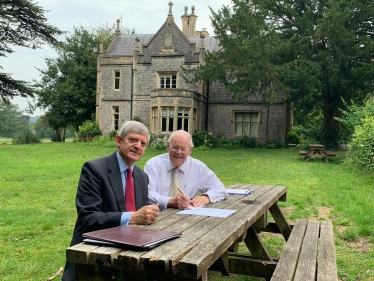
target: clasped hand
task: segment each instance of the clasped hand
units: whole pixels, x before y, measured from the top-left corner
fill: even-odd
[[[159,214],[159,203],[156,203],[158,204],[148,205],[143,207],[136,211],[131,213],[130,224],[145,224],[143,225],[151,224],[156,220]]]

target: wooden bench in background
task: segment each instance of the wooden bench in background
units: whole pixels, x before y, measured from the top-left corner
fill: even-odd
[[[309,153],[307,151],[301,150],[303,151],[299,151],[299,155],[301,156],[305,156]]]
[[[334,152],[328,151],[324,151],[325,154],[329,157],[335,157],[336,156]]]
[[[289,238],[281,255],[272,277],[271,281],[311,280],[312,281],[338,281],[333,231],[333,227],[331,222],[320,221],[308,221],[304,219],[296,221]]]

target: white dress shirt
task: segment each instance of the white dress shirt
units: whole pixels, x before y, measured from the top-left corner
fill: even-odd
[[[188,157],[185,162],[179,167],[178,178],[180,186],[184,193],[192,199],[197,193],[209,195],[210,202],[216,202],[225,199],[228,195],[225,187],[213,172],[202,162],[189,156]],[[161,210],[165,210],[170,199],[169,192],[172,173],[175,166],[173,164],[170,160],[169,154],[166,153],[150,159],[145,165],[144,170],[148,175],[149,179],[149,184],[148,188],[149,192],[149,200],[150,204],[154,204],[158,202]]]

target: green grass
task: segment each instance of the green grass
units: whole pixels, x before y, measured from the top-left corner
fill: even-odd
[[[65,264],[65,250],[69,245],[76,217],[74,200],[81,167],[85,161],[112,153],[116,146],[102,147],[84,144],[64,143],[45,143],[33,145],[10,145],[0,143],[0,204],[1,208],[0,225],[0,280],[6,281],[21,280],[45,280],[56,273]],[[327,164],[320,159],[312,159],[306,164],[296,150],[282,149],[254,149],[252,150],[234,150],[194,151],[192,156],[202,160],[215,172],[225,185],[237,183],[249,183],[275,185],[284,185],[288,187],[287,202],[281,204],[281,208],[287,208],[287,219],[292,222],[298,218],[333,220],[339,279],[374,281],[374,228],[373,224],[374,218],[374,183],[373,176],[355,171],[343,164],[344,153],[340,152]],[[278,253],[283,246],[279,238],[262,234],[272,253]],[[260,279],[232,275],[228,278],[216,273],[209,273],[210,281],[237,280],[243,281]],[[147,150],[143,158],[138,164],[142,168],[147,160],[160,153]]]

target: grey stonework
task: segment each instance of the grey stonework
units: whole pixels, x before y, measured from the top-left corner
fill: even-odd
[[[209,36],[206,31],[196,31],[196,15],[186,15],[182,16],[184,34],[175,23],[170,11],[165,22],[155,35],[130,35],[122,36],[118,29],[115,37],[106,51],[101,50],[98,60],[97,99],[96,117],[104,134],[114,131],[113,114],[113,106],[119,106],[119,126],[138,115],[142,122],[150,127],[150,131],[160,137],[169,135],[171,133],[162,131],[162,109],[168,108],[174,109],[174,129],[177,130],[178,118],[177,111],[182,108],[189,111],[189,130],[191,134],[196,130],[206,130],[216,135],[223,135],[227,137],[235,137],[235,119],[238,113],[257,114],[258,118],[258,134],[257,138],[258,142],[276,141],[284,141],[287,132],[291,126],[291,108],[280,94],[276,101],[270,105],[266,105],[262,102],[261,97],[252,96],[248,98],[245,105],[232,98],[232,94],[221,83],[215,82],[208,86],[203,83],[187,84],[182,77],[182,68],[195,68],[203,62],[204,51],[214,52],[219,50],[219,42],[216,38]],[[160,76],[177,75],[176,88],[160,88]],[[118,90],[114,89],[114,71],[120,71],[120,86]],[[188,17],[194,21],[186,20]]]

